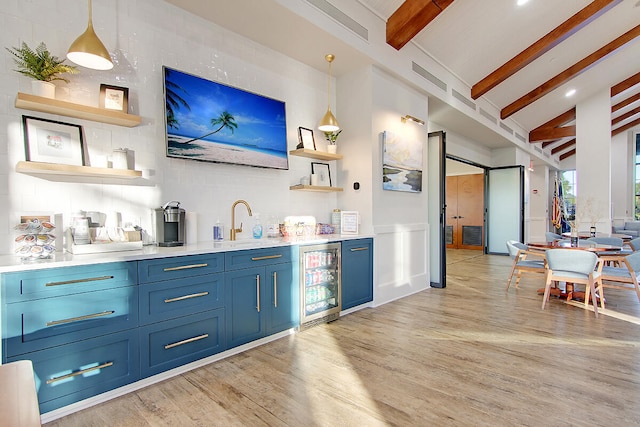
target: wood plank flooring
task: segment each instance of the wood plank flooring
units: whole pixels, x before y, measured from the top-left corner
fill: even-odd
[[[640,326],[636,323],[640,305],[633,291],[607,290],[607,302],[631,321],[605,315],[596,320],[592,312],[553,298],[542,312],[540,295],[535,292],[543,283],[542,276],[524,276],[518,289],[504,290],[512,260],[508,257],[483,255],[480,251],[449,251],[446,289],[430,289],[374,309],[366,309],[195,370],[46,424],[50,427],[83,426],[479,426],[525,425],[530,426],[640,426]]]

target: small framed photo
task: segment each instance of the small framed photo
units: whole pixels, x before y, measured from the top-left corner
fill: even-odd
[[[80,166],[85,166],[84,157],[85,152],[82,127],[78,125],[49,120],[22,115],[25,146],[25,155],[27,161],[31,161],[53,163]]]
[[[341,234],[358,234],[359,213],[356,211],[341,211]]]
[[[331,187],[332,185],[330,173],[330,165],[326,163],[315,162],[311,162],[311,171],[312,175],[318,176],[317,186],[327,186]]]
[[[297,148],[302,148],[312,150],[316,150],[316,148],[313,130],[299,126],[298,130],[299,142]]]
[[[122,111],[126,113],[128,110],[128,88],[101,84],[100,87],[100,108]]]

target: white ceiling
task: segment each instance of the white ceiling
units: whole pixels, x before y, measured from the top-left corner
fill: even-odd
[[[411,41],[470,87],[589,4],[593,0],[531,0],[519,8],[514,0],[456,0]],[[289,9],[296,7],[295,1],[284,7],[285,0],[245,0],[225,1],[195,0],[165,0],[320,70],[326,70],[324,55],[331,50],[339,59],[332,66],[335,76],[373,61],[323,29],[314,26]],[[640,23],[640,0],[623,1],[482,97],[499,110],[621,35]],[[577,77],[512,116],[523,129],[529,131],[572,108],[578,103],[640,72],[640,40],[636,39]],[[430,99],[429,119],[463,135],[473,135],[478,142],[494,147],[509,144],[507,140],[435,99]],[[326,0],[349,16],[349,3],[357,1],[385,21],[405,0]],[[612,101],[617,102],[640,91],[640,87],[625,92]],[[571,99],[563,95],[571,87],[578,92]],[[639,106],[635,103],[620,111],[616,116]]]

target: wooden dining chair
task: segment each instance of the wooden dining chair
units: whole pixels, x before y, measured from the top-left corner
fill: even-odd
[[[609,288],[630,290],[635,291],[640,302],[640,251],[624,256],[617,256],[603,255],[601,258],[605,261],[608,259],[615,259],[620,267],[609,266],[605,265],[602,267],[601,284],[602,288]],[[602,303],[604,300],[604,293],[602,289],[599,289],[599,295]],[[588,301],[589,291],[587,288],[585,295],[585,301]]]
[[[519,284],[522,273],[526,273],[545,274],[545,257],[544,252],[530,250],[527,245],[524,244],[515,240],[508,240],[506,243],[509,255],[513,258],[513,263],[506,287],[506,291],[508,291],[513,276],[517,271],[515,286],[517,289]]]
[[[546,259],[547,267],[545,283],[545,289],[542,304],[542,310],[549,298],[551,283],[561,281],[576,284],[584,284],[592,299],[595,316],[598,317],[598,311],[595,285],[601,286],[601,263],[598,267],[598,272],[595,267],[599,264],[598,256],[590,251],[577,249],[548,249],[546,252]],[[601,307],[604,308],[604,299],[601,297]],[[587,293],[585,293],[585,302],[587,301],[586,297]]]
[[[636,251],[640,250],[640,236],[629,241],[629,245],[632,251]]]

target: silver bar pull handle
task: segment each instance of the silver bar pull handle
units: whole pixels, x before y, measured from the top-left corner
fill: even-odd
[[[114,362],[108,362],[103,364],[89,368],[78,371],[68,374],[57,377],[52,378],[46,381],[46,384],[51,384],[69,378],[85,374],[86,373],[97,370],[112,366]]]
[[[270,259],[274,259],[281,258],[282,256],[282,254],[277,254],[279,255],[273,255],[257,257],[252,257],[251,260],[254,261],[265,260]]]
[[[256,275],[256,288],[257,304],[256,309],[257,307],[257,312],[260,312],[261,309],[260,304],[260,275]]]
[[[75,284],[87,282],[106,280],[112,279],[115,277],[113,276],[101,276],[99,277],[87,278],[56,282],[49,282],[44,285],[47,286],[55,286],[71,284]]]
[[[46,326],[52,326],[62,324],[70,323],[95,318],[107,316],[112,314],[116,312],[112,310],[111,311],[107,311],[81,316],[70,318],[59,320],[51,321],[46,323]]]
[[[207,263],[204,263],[200,264],[195,264],[182,266],[165,268],[164,267],[163,271],[168,272],[188,269],[197,268],[207,267],[209,265]]]
[[[177,342],[165,345],[164,347],[165,349],[169,349],[186,344],[200,340],[207,338],[208,338],[209,334],[203,334],[198,336],[190,338]]]
[[[359,251],[368,250],[368,247],[359,247],[357,248],[351,248],[350,251],[352,252]]]
[[[170,303],[184,300],[194,298],[201,297],[209,295],[209,292],[202,292],[198,293],[172,298],[166,299],[163,301],[166,303]]]
[[[273,285],[274,303],[274,307],[278,308],[277,307],[278,300],[277,293],[277,272],[273,272]]]

